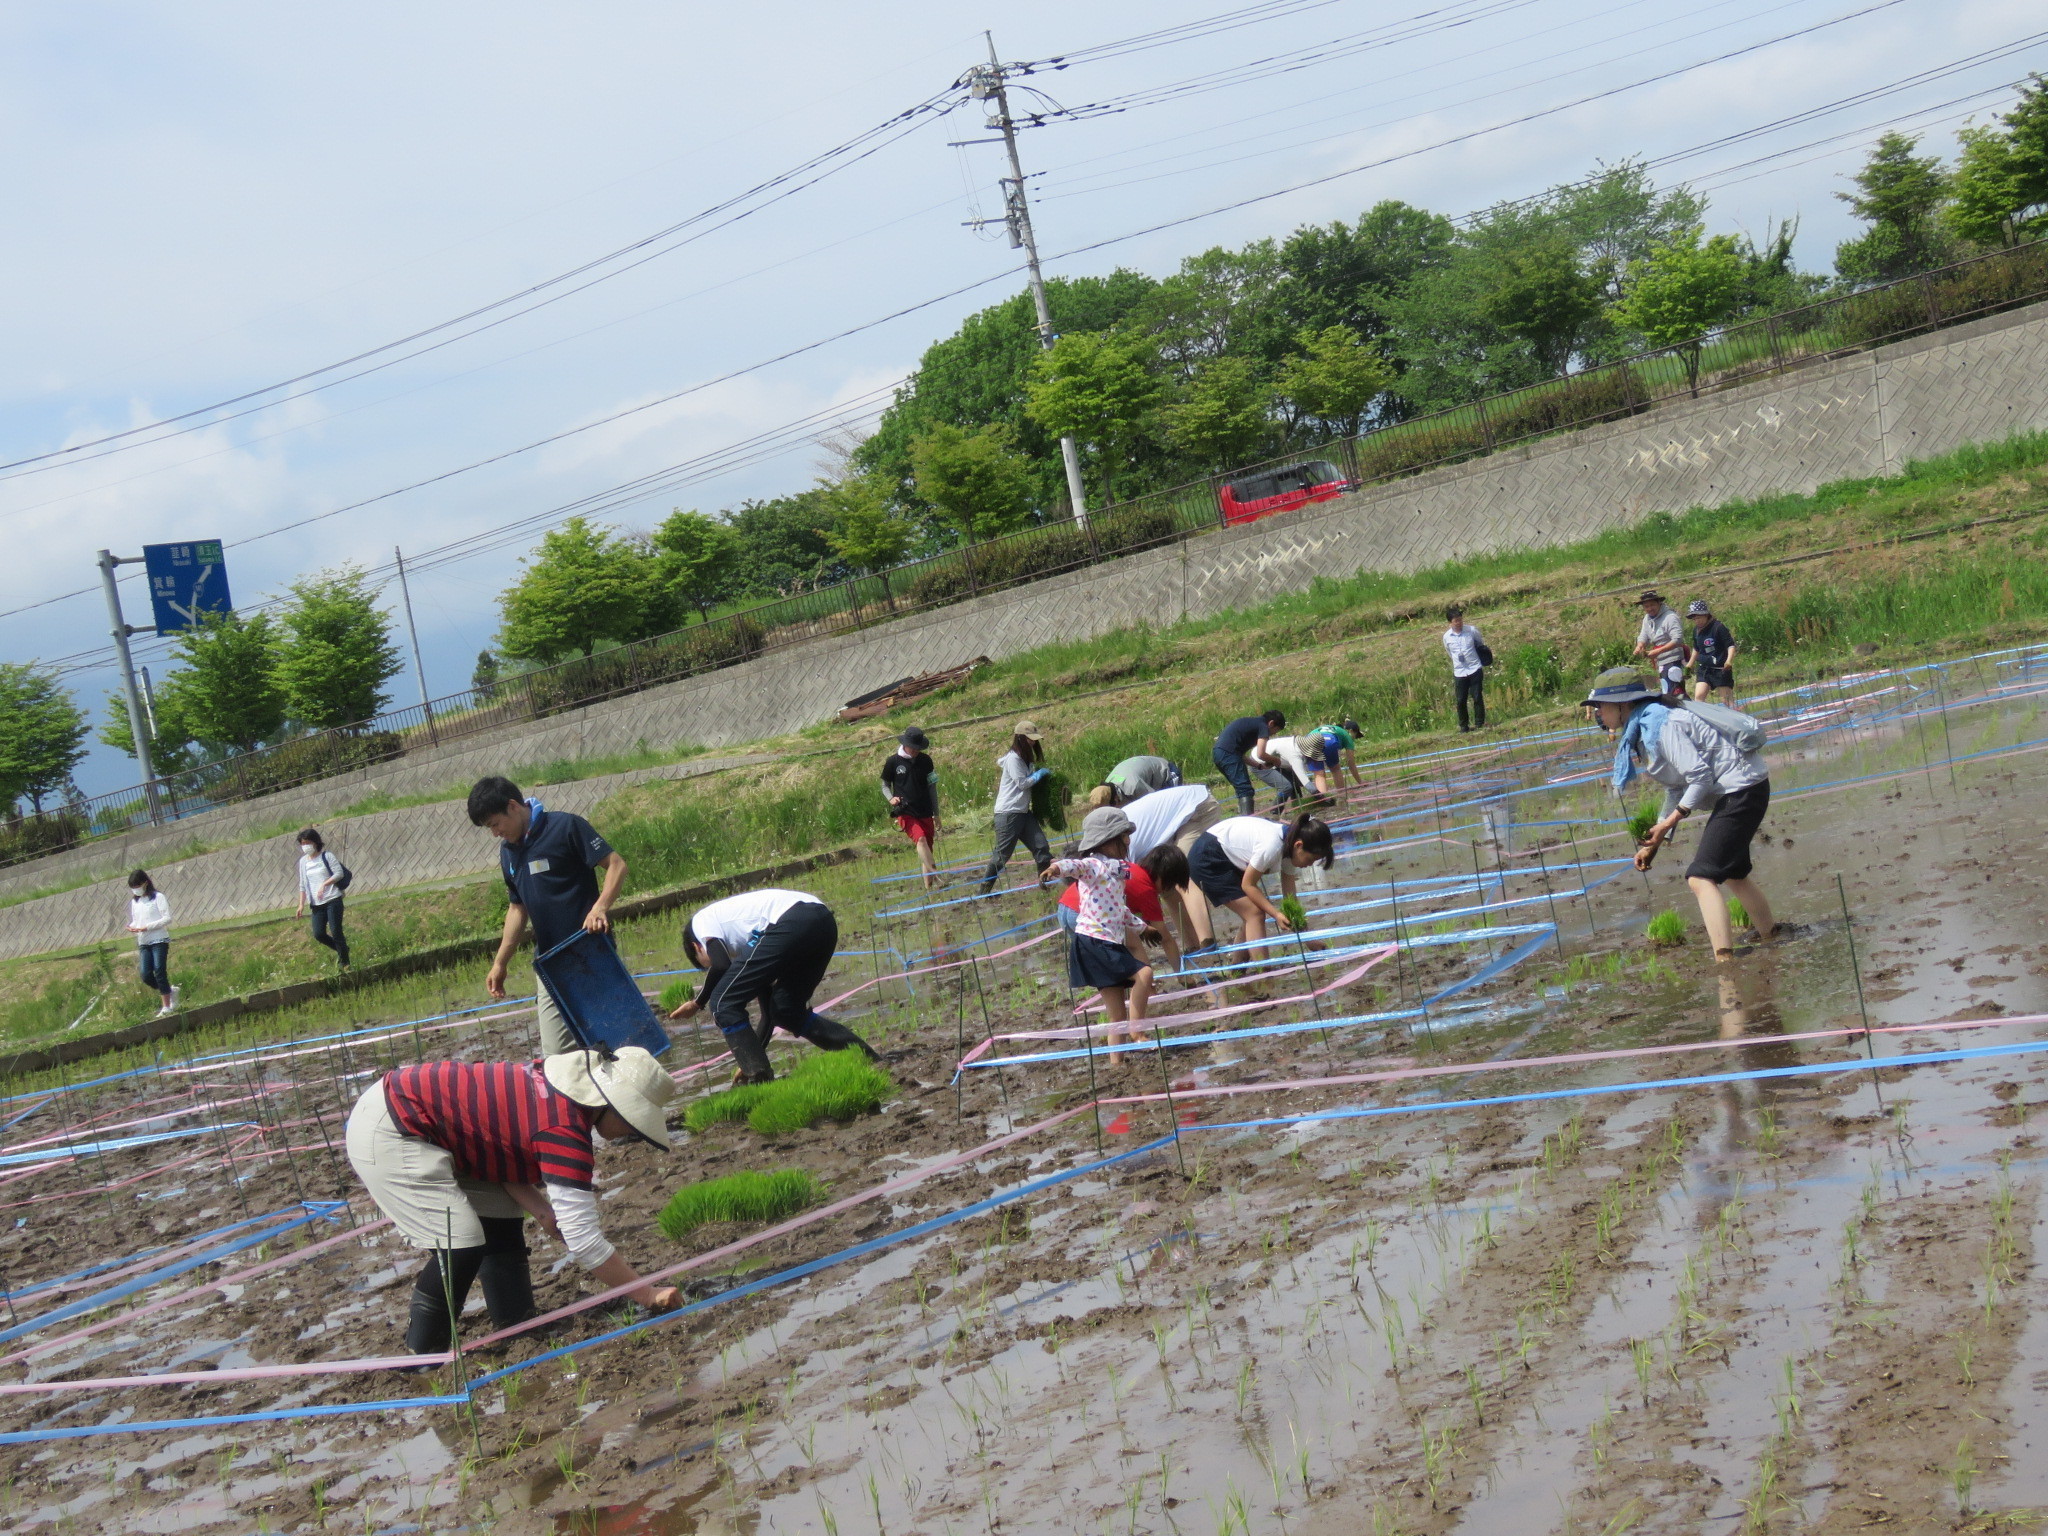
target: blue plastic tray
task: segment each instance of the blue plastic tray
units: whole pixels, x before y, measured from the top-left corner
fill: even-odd
[[[562,1015],[571,1033],[586,1045],[616,1050],[637,1045],[658,1056],[671,1045],[652,1008],[608,939],[579,929],[573,936],[534,958],[534,969]]]

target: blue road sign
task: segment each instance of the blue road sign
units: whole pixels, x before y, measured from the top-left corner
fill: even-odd
[[[161,635],[191,628],[201,613],[224,613],[233,610],[220,541],[216,539],[181,543],[144,545],[144,554],[155,626]]]

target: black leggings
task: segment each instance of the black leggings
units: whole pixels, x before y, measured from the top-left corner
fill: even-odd
[[[765,1047],[777,1027],[829,1051],[855,1046],[873,1057],[876,1053],[850,1029],[810,1010],[810,1001],[837,951],[838,930],[835,916],[824,903],[806,901],[792,907],[765,930],[750,952],[730,965],[709,982],[703,1004],[725,1036],[746,1081],[765,1081],[774,1076]],[[748,1006],[757,1001],[761,1004],[761,1023],[757,1028],[749,1019]]]
[[[337,897],[326,903],[310,907],[311,933],[314,941],[335,951],[341,965],[346,966],[350,964],[349,946],[344,932],[344,904],[342,898]]]

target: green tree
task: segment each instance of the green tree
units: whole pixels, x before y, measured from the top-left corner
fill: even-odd
[[[63,688],[52,674],[30,664],[0,663],[0,806],[10,807],[25,796],[38,814],[42,811],[44,799],[68,785],[73,768],[84,757],[88,723],[69,691]]]
[[[1721,235],[1702,243],[1703,229],[1695,225],[1653,248],[1647,260],[1633,263],[1624,297],[1615,309],[1614,319],[1635,332],[1652,348],[1683,347],[1689,385],[1696,394],[1702,336],[1731,316],[1741,302],[1746,276],[1745,262],[1733,236]]]
[[[500,649],[506,656],[550,663],[572,654],[590,655],[600,642],[638,639],[644,631],[651,592],[650,563],[642,552],[610,530],[573,516],[560,528],[545,534],[537,550],[525,559],[520,579],[501,596]]]
[[[1278,249],[1280,276],[1275,297],[1290,335],[1305,329],[1320,333],[1338,324],[1371,341],[1389,328],[1382,306],[1384,296],[1448,261],[1457,244],[1457,229],[1448,218],[1393,199],[1375,204],[1351,227],[1342,222],[1298,228]]]
[[[155,713],[155,732],[151,744],[152,766],[160,778],[180,773],[194,766],[193,739],[178,721],[166,718],[159,699]],[[95,734],[100,742],[133,758],[137,757],[125,694],[117,690],[106,695],[104,719]]]
[[[477,702],[487,704],[495,700],[501,676],[501,665],[498,658],[492,651],[486,649],[479,652],[473,669],[471,687]]]
[[[376,716],[388,700],[383,686],[403,669],[388,615],[381,610],[363,572],[351,566],[301,580],[289,588],[289,600],[279,616],[274,671],[289,717],[305,727],[326,729],[359,724]]]
[[[1033,503],[1047,506],[1060,496],[1065,484],[1057,444],[1026,411],[1027,383],[1033,362],[1042,350],[1031,296],[1022,292],[968,318],[955,334],[928,347],[909,382],[852,457],[855,469],[883,474],[899,501],[923,517],[930,512],[916,498],[910,444],[941,422],[967,431],[995,423],[1010,427],[1037,480]],[[1049,278],[1046,283],[1048,305],[1057,333],[1103,331],[1120,325],[1157,284],[1148,276],[1120,268],[1103,277]]]
[[[1960,238],[1982,247],[1994,247],[2048,235],[2048,81],[2036,75],[2013,108],[1998,119],[2002,127],[1970,126],[1957,135],[1963,146],[1952,182],[1953,202],[1945,211],[1947,227]]]
[[[287,702],[275,670],[281,632],[268,614],[259,612],[247,617],[230,612],[206,614],[172,640],[178,666],[156,691],[158,733],[170,741],[193,741],[215,752],[246,752],[282,737]]]
[[[1036,485],[1028,464],[1015,449],[1013,433],[999,423],[971,432],[939,423],[910,447],[917,492],[946,522],[970,539],[985,539],[1022,525],[1028,516]]]
[[[1237,251],[1215,248],[1184,260],[1176,274],[1162,281],[1140,302],[1124,330],[1149,332],[1163,366],[1182,384],[1192,384],[1200,370],[1225,355],[1272,361],[1284,350],[1290,330],[1280,299],[1283,272],[1277,248],[1272,240],[1256,240]]]
[[[1147,337],[1115,332],[1067,334],[1034,361],[1029,387],[1029,414],[1051,437],[1072,436],[1083,445],[1101,476],[1104,500],[1114,502],[1118,485],[1136,465],[1151,435],[1164,390],[1157,372],[1157,352]]]
[[[848,476],[836,481],[821,481],[817,491],[821,501],[830,511],[834,522],[829,537],[834,551],[854,570],[876,574],[881,580],[885,597],[894,603],[889,584],[889,568],[901,562],[920,537],[917,525],[892,504],[890,487],[879,474]]]
[[[1589,269],[1576,243],[1561,229],[1551,228],[1495,254],[1489,285],[1480,305],[1482,314],[1502,331],[1525,342],[1547,377],[1564,373],[1572,357],[1589,338],[1604,311],[1604,272]]]
[[[1262,378],[1257,362],[1248,356],[1216,356],[1195,373],[1178,400],[1165,410],[1166,431],[1169,441],[1196,464],[1210,471],[1233,469],[1254,458],[1271,433],[1272,387]]]
[[[1336,324],[1319,331],[1304,329],[1294,339],[1300,351],[1284,363],[1276,383],[1277,393],[1289,406],[1294,427],[1311,420],[1323,423],[1334,435],[1357,436],[1373,403],[1394,384],[1394,371],[1378,350],[1345,325]]]
[[[801,589],[816,583],[838,581],[850,574],[834,553],[829,539],[833,516],[815,488],[765,501],[748,501],[724,514],[740,541],[742,555],[727,592],[731,597],[746,594],[769,595]]]
[[[701,621],[708,622],[710,607],[720,600],[740,562],[742,552],[738,537],[727,523],[693,510],[674,509],[652,534],[659,580],[683,602],[697,609]]]
[[[1862,284],[1891,280],[1939,265],[1946,255],[1939,213],[1948,193],[1949,178],[1938,157],[1915,156],[1918,139],[1896,131],[1885,132],[1854,179],[1857,192],[1834,194],[1871,227],[1864,235],[1837,246],[1835,270],[1850,282]]]

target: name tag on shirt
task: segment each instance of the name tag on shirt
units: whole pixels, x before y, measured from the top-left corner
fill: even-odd
[[[547,858],[543,857],[530,860],[528,867],[529,872],[536,874],[548,872],[551,867],[551,861]]]

